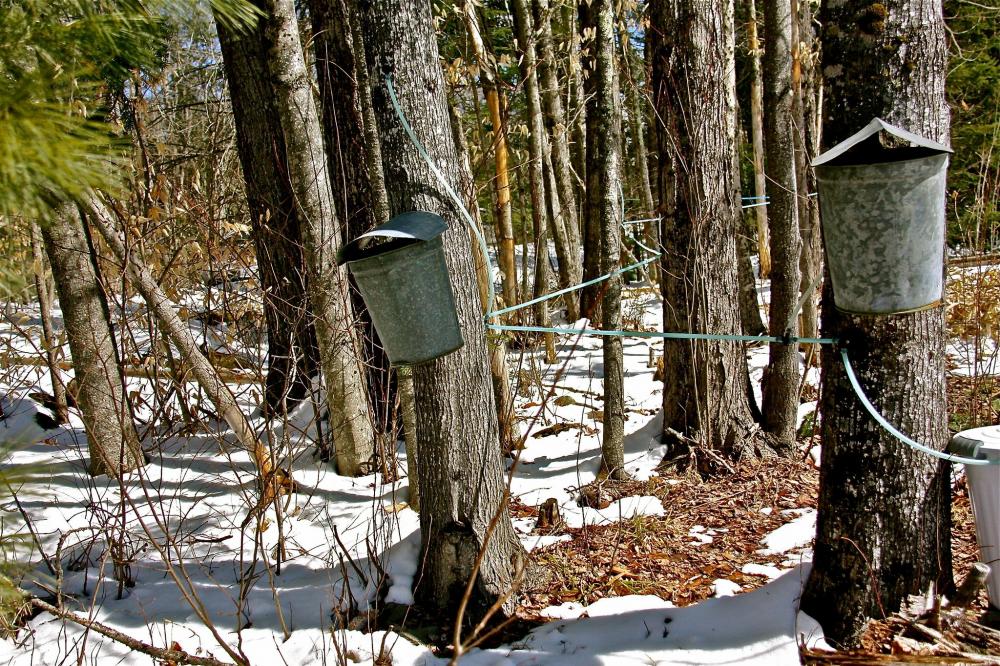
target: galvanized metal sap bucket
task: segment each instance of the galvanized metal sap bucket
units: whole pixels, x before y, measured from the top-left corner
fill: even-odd
[[[338,254],[338,264],[346,263],[354,277],[388,357],[393,365],[412,365],[427,362],[456,350],[464,344],[456,313],[453,294],[445,261],[441,235],[448,226],[438,215],[415,211],[402,214],[343,246]]]
[[[945,225],[944,206],[946,175],[950,148],[875,119],[862,130],[814,160],[819,192],[823,235],[827,260],[833,284],[834,303],[838,310],[858,314],[887,314],[917,311],[939,304],[943,296],[943,268]],[[909,144],[902,147],[885,147],[883,133],[895,138],[895,142]]]

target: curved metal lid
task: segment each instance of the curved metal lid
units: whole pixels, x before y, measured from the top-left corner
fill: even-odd
[[[875,118],[861,130],[815,158],[812,163],[813,167],[826,165],[833,166],[882,163],[946,153],[953,153],[952,149],[937,142],[920,136],[890,124],[879,118]],[[888,149],[883,147],[876,136],[883,131],[910,144],[911,148]]]
[[[396,216],[386,223],[367,232],[345,245],[337,252],[337,265],[385,253],[413,243],[431,240],[441,235],[447,228],[445,221],[438,215],[423,211],[410,211]]]

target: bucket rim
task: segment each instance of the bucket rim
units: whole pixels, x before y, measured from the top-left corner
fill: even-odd
[[[936,159],[942,159],[947,163],[951,155],[948,153],[938,153],[940,154],[927,155],[903,160],[899,160],[861,164],[840,165],[826,164],[816,165],[813,167],[818,179],[820,173],[827,170],[857,170],[875,167],[896,166]]]
[[[882,312],[852,310],[840,307],[836,302],[836,288],[834,285],[834,306],[837,311],[852,316],[879,317],[883,317],[889,315],[898,315],[913,314],[923,312],[944,305],[944,297],[940,298],[930,303],[920,306],[903,310],[894,310]]]
[[[383,252],[346,261],[345,264],[352,272],[356,272],[359,264],[364,265],[371,264],[373,268],[378,264],[382,264],[384,259],[404,251],[410,251],[416,253],[425,253],[429,251],[433,251],[438,246],[443,245],[443,238],[439,236],[425,241],[415,239],[390,250]],[[386,268],[395,268],[388,265]]]

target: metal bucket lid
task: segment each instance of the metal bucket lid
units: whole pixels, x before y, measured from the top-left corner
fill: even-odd
[[[813,167],[828,166],[858,166],[912,159],[945,153],[953,153],[952,149],[937,142],[917,135],[888,123],[879,118],[875,118],[863,129],[814,159],[812,163]],[[910,148],[888,149],[882,146],[877,137],[882,131],[910,144]]]
[[[397,216],[346,244],[338,251],[337,258],[338,265],[386,253],[417,242],[432,240],[447,230],[447,225],[441,217],[432,213],[421,211],[410,211]]]

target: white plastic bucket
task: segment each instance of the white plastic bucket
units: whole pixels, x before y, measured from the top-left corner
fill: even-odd
[[[969,465],[965,467],[975,517],[977,541],[980,549],[980,559],[990,567],[991,572],[987,581],[987,586],[991,607],[1000,610],[1000,463],[990,465]],[[962,439],[980,442],[975,458],[1000,460],[1000,426],[994,425],[967,430],[958,434]]]

